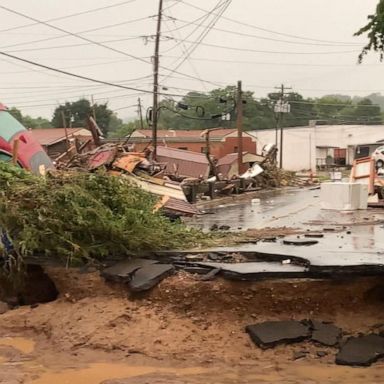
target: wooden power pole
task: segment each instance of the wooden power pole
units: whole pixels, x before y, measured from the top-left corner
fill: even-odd
[[[138,112],[139,116],[140,124],[141,129],[144,129],[143,119],[142,110],[141,98],[139,96],[138,101]]]
[[[152,144],[154,148],[153,153],[153,159],[156,160],[157,154],[157,136],[158,114],[158,92],[159,84],[158,86],[159,68],[159,52],[160,46],[161,28],[163,5],[163,0],[159,0],[159,7],[158,12],[157,27],[155,45],[155,51],[153,60],[154,62],[153,102],[152,113]]]
[[[67,149],[68,150],[70,146],[69,137],[68,138],[67,124],[64,110],[61,110],[61,114],[62,122],[65,134]]]
[[[238,142],[238,174],[240,175],[243,171],[243,142],[242,138],[243,126],[243,110],[242,87],[242,82],[238,80],[237,89],[236,105],[237,115],[237,120]]]
[[[285,87],[284,83],[279,87],[274,87],[279,90],[280,90],[280,98],[276,106],[275,107],[275,112],[278,113],[277,121],[276,138],[276,142],[277,140],[277,132],[280,127],[280,158],[279,165],[282,170],[283,167],[283,144],[284,130],[282,122],[284,113],[289,113],[290,111],[290,107],[289,103],[284,101],[285,97],[285,91],[287,90],[291,90],[292,88]]]

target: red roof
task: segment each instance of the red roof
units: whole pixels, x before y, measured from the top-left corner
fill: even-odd
[[[178,138],[202,138],[202,133],[206,130],[158,130],[157,133],[158,139],[175,137]],[[222,138],[226,136],[235,132],[235,129],[229,129],[219,128],[221,129],[214,130],[210,132],[210,138]],[[148,129],[144,129],[135,131],[143,135],[147,138],[152,138],[152,130]]]
[[[39,143],[44,146],[51,145],[61,141],[65,140],[66,136],[65,129],[63,128],[49,128],[45,129],[34,129],[30,130],[30,131]],[[80,132],[78,131],[84,130],[84,128],[67,128],[67,133],[68,137],[74,136]],[[91,132],[89,132],[89,136],[91,136]]]
[[[209,163],[207,159],[205,154],[198,153],[189,151],[183,150],[167,147],[159,146],[157,149],[157,160],[158,162],[166,164],[166,172],[170,174],[177,174],[183,177],[191,177],[198,178],[199,176],[208,177],[209,173]]]
[[[234,163],[234,162],[238,160],[238,154],[237,152],[235,153],[231,153],[226,155],[218,160],[217,166],[230,165]],[[249,152],[243,152],[243,155],[247,154]]]

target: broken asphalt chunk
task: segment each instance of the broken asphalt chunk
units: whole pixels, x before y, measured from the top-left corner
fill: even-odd
[[[302,322],[296,321],[270,321],[247,326],[246,331],[250,336],[253,342],[262,349],[272,348],[280,344],[297,343],[309,338],[311,334],[310,327]]]
[[[312,335],[311,340],[317,342],[325,346],[333,346],[337,345],[341,337],[342,330],[333,324],[329,323],[319,322],[320,321],[311,320]]]
[[[341,348],[336,357],[336,364],[354,366],[369,366],[382,357],[384,357],[384,337],[374,334],[364,336],[349,338],[345,344]]]
[[[215,268],[217,269],[212,269],[211,271],[204,275],[199,279],[202,281],[209,281],[214,280],[216,276],[220,273],[221,269],[219,268]]]
[[[323,238],[324,236],[324,234],[322,233],[308,233],[304,235],[307,238]]]
[[[132,291],[137,292],[145,291],[150,289],[157,285],[162,280],[170,275],[174,272],[174,266],[169,264],[147,264],[138,270],[133,276],[129,283],[129,286]]]
[[[105,269],[101,272],[101,276],[105,278],[106,280],[115,282],[126,283],[130,281],[134,273],[141,268],[145,266],[155,264],[159,262],[155,260],[143,259],[132,259],[130,260],[122,261],[110,267]]]
[[[295,237],[288,237],[283,240],[283,243],[287,245],[306,246],[314,245],[318,243],[318,241],[316,240],[302,239]]]

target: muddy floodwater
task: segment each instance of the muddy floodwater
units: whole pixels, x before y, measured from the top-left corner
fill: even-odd
[[[144,384],[150,383],[173,384],[195,384],[204,382],[229,384],[246,383],[334,383],[360,382],[379,383],[384,374],[384,366],[378,366],[368,371],[362,368],[353,368],[330,365],[323,367],[306,363],[279,364],[275,362],[265,363],[256,369],[251,363],[245,361],[242,367],[223,366],[219,369],[213,365],[181,367],[173,367],[166,364],[146,365],[130,365],[129,361],[115,362],[111,363],[105,362],[78,363],[78,367],[72,362],[58,361],[52,367],[46,366],[33,356],[35,341],[24,338],[0,338],[0,346],[11,347],[22,354],[19,362],[9,361],[4,357],[0,357],[0,369],[9,372],[9,380],[0,381],[1,383],[52,384]],[[16,374],[12,374],[13,369],[25,373],[24,378]],[[12,376],[20,378],[15,381]]]

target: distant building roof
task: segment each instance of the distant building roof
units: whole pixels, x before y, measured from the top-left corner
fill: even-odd
[[[209,163],[207,159],[205,154],[198,153],[194,152],[167,147],[159,146],[157,149],[157,161],[166,164],[166,171],[170,174],[176,174],[183,177],[193,177],[197,178],[202,175],[204,177],[208,177],[209,173]]]
[[[66,134],[64,128],[48,128],[44,129],[31,129],[30,131],[39,143],[44,146],[48,146],[57,143],[66,139]],[[76,136],[92,136],[91,132],[86,129],[82,128],[67,128],[67,134],[69,138]]]

